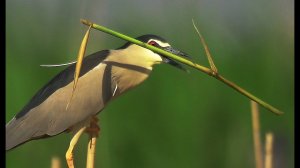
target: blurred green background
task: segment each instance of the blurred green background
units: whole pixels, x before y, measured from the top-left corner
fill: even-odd
[[[87,27],[78,22],[80,18],[84,18],[134,37],[150,33],[159,35],[169,40],[173,47],[180,49],[191,55],[198,63],[208,66],[204,52],[192,25],[191,18],[195,20],[207,42],[220,73],[247,90],[285,112],[283,116],[277,116],[261,108],[261,133],[263,144],[266,132],[271,131],[275,134],[274,168],[290,168],[294,166],[294,1],[290,0],[225,0],[171,0],[159,1],[131,0],[123,1],[113,0],[91,1],[69,0],[8,0],[6,4],[6,123],[30,100],[30,98],[44,85],[63,68],[41,68],[39,64],[50,64],[63,63],[75,60],[83,36]],[[168,65],[157,65],[149,79],[135,89],[112,102],[100,114],[101,135],[97,142],[96,159],[96,167],[107,168],[128,168],[137,167],[150,168],[183,167],[194,168],[198,167],[247,168],[254,167],[250,104],[248,99],[220,82],[198,71],[192,70],[189,75]],[[62,167],[66,167],[64,157],[71,138],[71,134],[63,134],[43,140],[32,141],[6,153],[7,168],[34,168],[49,167],[53,156],[59,157],[62,162]],[[93,29],[87,49],[87,55],[99,50],[116,48],[126,42]],[[85,167],[88,136],[84,134],[75,150],[75,167]]]

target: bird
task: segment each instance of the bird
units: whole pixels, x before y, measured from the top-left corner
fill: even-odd
[[[35,94],[31,99],[6,125],[6,151],[13,149],[29,141],[55,136],[64,132],[72,132],[74,136],[71,141],[66,157],[69,167],[73,167],[72,151],[80,136],[93,122],[97,122],[96,116],[114,99],[142,83],[147,79],[156,64],[166,63],[185,71],[187,71],[182,65],[171,59],[165,56],[143,47],[127,41],[124,45],[116,49],[104,50],[96,52],[88,56],[84,57],[78,83],[71,102],[67,110],[66,108],[72,91],[76,61],[66,65],[68,66],[59,73]],[[173,48],[165,39],[159,36],[151,34],[147,34],[135,38],[148,44],[180,56],[189,57],[186,53]]]

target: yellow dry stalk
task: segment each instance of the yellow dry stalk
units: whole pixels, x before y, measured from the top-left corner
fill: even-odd
[[[260,121],[259,116],[260,112],[259,111],[258,104],[256,102],[252,101],[250,101],[251,105],[252,120],[253,136],[254,146],[255,164],[256,165],[255,168],[263,168],[263,167],[262,148],[260,134]]]
[[[270,132],[266,134],[265,150],[265,167],[263,168],[272,168],[273,166],[272,160],[273,158],[273,140],[274,138],[273,133]]]
[[[90,30],[92,26],[90,25],[83,39],[78,53],[76,66],[74,74],[74,80],[73,87],[70,99],[67,104],[66,109],[67,110],[70,104],[74,94],[78,81],[79,77],[82,64],[83,59],[85,54],[87,44],[90,32]]]

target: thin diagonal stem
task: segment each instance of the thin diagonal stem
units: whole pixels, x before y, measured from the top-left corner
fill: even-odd
[[[160,54],[170,58],[174,60],[189,66],[193,68],[203,72],[213,77],[229,86],[252,100],[256,102],[268,110],[274,113],[275,114],[280,115],[284,113],[271,105],[258,98],[244,89],[240,87],[234,83],[226,79],[220,75],[215,73],[210,69],[204,66],[195,63],[187,59],[163,50],[154,46],[149,45],[136,39],[130,37],[121,33],[114,31],[103,26],[98,25],[89,21],[85,20],[81,20],[82,23],[100,31],[110,34],[114,36],[133,43],[146,48]]]

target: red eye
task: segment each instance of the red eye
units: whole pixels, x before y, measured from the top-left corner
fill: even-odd
[[[155,46],[158,44],[154,41],[151,41],[147,43],[150,45]]]

